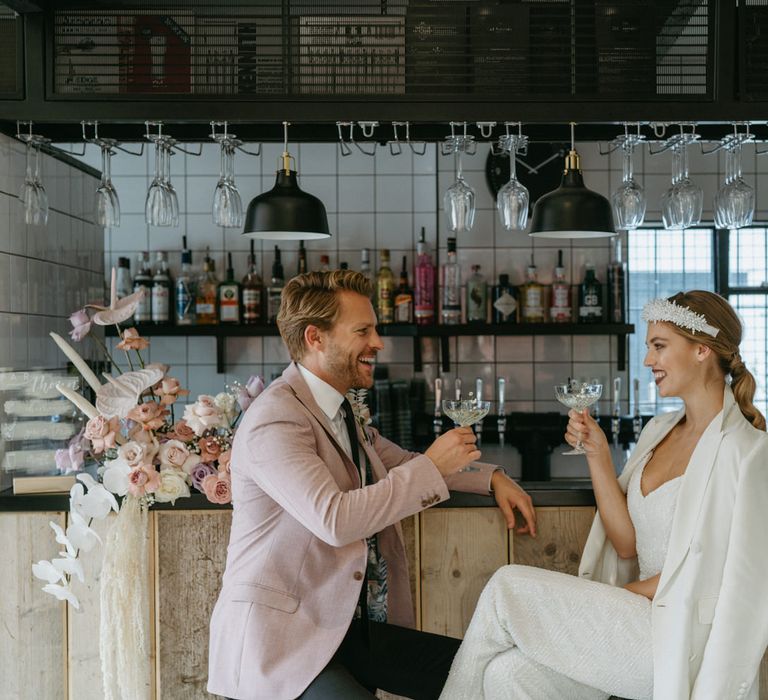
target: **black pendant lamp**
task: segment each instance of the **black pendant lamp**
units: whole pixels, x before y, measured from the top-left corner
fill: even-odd
[[[254,239],[279,240],[302,240],[326,238],[330,236],[326,211],[320,199],[301,190],[298,185],[296,170],[290,168],[291,157],[287,148],[288,139],[287,128],[290,122],[283,122],[284,130],[284,150],[282,156],[282,166],[277,172],[275,185],[272,189],[253,198],[247,208],[243,236]]]
[[[575,124],[571,122],[571,149],[566,158],[565,170],[559,188],[540,197],[536,202],[533,210],[530,233],[530,237],[575,239],[582,238],[610,237],[616,235],[611,205],[607,198],[585,187],[580,165],[580,157],[575,149],[574,130]]]

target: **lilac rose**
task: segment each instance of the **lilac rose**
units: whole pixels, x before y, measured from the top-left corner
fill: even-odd
[[[205,462],[200,462],[191,470],[190,474],[193,486],[199,491],[203,492],[202,481],[208,476],[218,474],[217,469],[210,464]]]
[[[237,397],[237,401],[242,411],[246,411],[251,404],[259,395],[263,391],[264,387],[263,379],[259,376],[251,376],[244,387],[240,391]]]

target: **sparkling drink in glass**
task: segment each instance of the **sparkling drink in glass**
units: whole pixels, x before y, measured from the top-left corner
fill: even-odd
[[[573,381],[555,386],[555,395],[557,400],[569,408],[582,411],[598,401],[602,392],[602,384],[592,380],[588,382]],[[581,455],[586,454],[580,438],[574,449],[561,453],[565,455]]]

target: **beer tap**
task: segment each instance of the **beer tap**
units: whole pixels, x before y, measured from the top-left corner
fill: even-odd
[[[475,399],[477,402],[479,408],[483,399],[483,379],[479,377],[476,380],[476,395]],[[476,423],[475,431],[477,438],[477,446],[480,447],[482,442],[482,419]]]
[[[505,399],[505,379],[502,377],[498,379],[498,411],[497,424],[499,436],[499,443],[500,447],[504,447],[505,440],[506,420],[507,422],[504,405]]]
[[[620,424],[621,408],[620,404],[621,382],[621,376],[616,376],[613,381],[613,411],[611,423],[611,432],[614,450],[618,450],[619,442]]]
[[[633,381],[633,398],[634,406],[633,427],[634,441],[636,445],[643,427],[642,423],[642,419],[640,411],[639,392],[639,379],[635,378]]]
[[[462,381],[460,377],[456,377],[454,385],[455,395],[455,400],[460,402],[462,391]]]
[[[435,394],[434,415],[433,422],[433,431],[436,438],[439,437],[442,431],[442,417],[441,413],[442,391],[442,379],[438,377],[435,380],[434,386]]]

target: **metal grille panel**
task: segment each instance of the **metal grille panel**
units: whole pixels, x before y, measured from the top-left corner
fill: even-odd
[[[709,0],[653,0],[645,4],[627,0],[524,0],[494,4],[478,0],[382,0],[362,2],[283,1],[214,5],[201,2],[139,2],[119,10],[71,9],[53,12],[50,24],[53,40],[53,93],[62,96],[87,94],[120,97],[178,95],[247,98],[369,99],[373,97],[433,100],[460,96],[468,100],[534,101],[544,99],[701,99],[711,95],[711,53],[713,26]]]
[[[742,99],[753,100],[768,100],[768,0],[750,0],[739,3],[738,14],[738,46],[740,53],[741,64],[740,69]]]
[[[0,6],[0,97],[17,97],[21,90],[21,60],[22,24],[23,20],[7,7]]]

